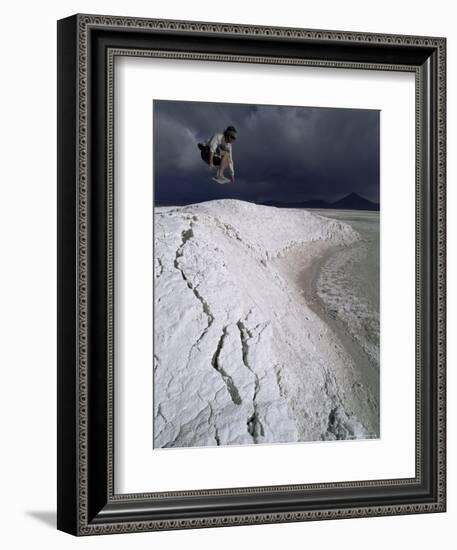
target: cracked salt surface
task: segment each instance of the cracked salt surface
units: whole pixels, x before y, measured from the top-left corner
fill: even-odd
[[[379,422],[376,397],[360,379],[360,373],[335,331],[310,306],[295,278],[296,262],[292,267],[289,260],[298,254],[304,270],[330,249],[345,250],[360,241],[360,236],[350,225],[303,210],[280,209],[226,199],[177,208],[159,208],[155,209],[154,368],[154,448],[273,443],[378,437]]]

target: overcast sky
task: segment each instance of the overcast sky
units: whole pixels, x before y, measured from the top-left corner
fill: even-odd
[[[313,199],[322,199],[332,202],[352,192],[379,203],[379,110],[327,108],[154,100],[153,104],[154,114],[154,192],[156,204],[186,202],[191,203],[222,198],[235,198],[262,203],[266,201],[297,202]],[[236,184],[219,185],[211,180],[211,171],[201,158],[197,143],[207,139],[217,132],[221,132],[231,124],[238,130],[238,138],[232,145]]]

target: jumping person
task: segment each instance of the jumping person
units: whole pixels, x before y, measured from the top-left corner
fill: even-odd
[[[237,132],[234,126],[229,126],[221,133],[217,133],[203,143],[197,143],[201,152],[201,156],[205,163],[209,165],[210,169],[217,167],[215,180],[221,183],[226,183],[227,181],[224,175],[224,171],[228,166],[230,174],[230,181],[234,184],[234,171],[232,151],[232,143],[236,140]]]

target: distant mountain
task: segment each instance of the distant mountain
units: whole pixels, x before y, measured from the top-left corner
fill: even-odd
[[[284,202],[271,200],[263,202],[264,205],[270,206],[274,206],[282,208],[305,208],[328,209],[368,210],[372,210],[374,211],[379,210],[379,204],[374,203],[362,197],[355,193],[352,193],[335,202],[331,203],[320,199],[314,199],[306,201],[296,202]]]
[[[342,198],[332,204],[331,208],[341,209],[356,210],[379,210],[379,204],[370,201],[366,199],[355,193],[350,193],[350,194]]]
[[[329,209],[365,210],[370,210],[375,211],[379,210],[379,205],[368,200],[355,193],[350,194],[332,203],[319,199],[313,199],[306,201],[293,202],[285,201],[269,200],[259,203],[267,206],[272,206],[282,208]],[[155,201],[155,207],[168,206],[184,206],[204,201],[189,200],[187,201]],[[244,200],[247,202],[252,202],[255,204],[259,204],[255,201]]]

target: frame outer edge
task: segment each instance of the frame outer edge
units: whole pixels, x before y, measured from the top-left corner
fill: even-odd
[[[356,44],[382,44],[395,46],[399,45],[410,46],[422,46],[439,47],[446,38],[441,37],[412,35],[406,35],[352,31],[316,29],[235,23],[187,20],[175,20],[159,18],[141,18],[129,16],[121,16],[97,14],[76,14],[82,25],[97,25],[125,30],[129,29],[185,32],[193,34],[198,33],[233,35],[238,37],[247,36],[252,38],[263,37],[318,40],[340,42],[352,42]]]
[[[444,134],[445,102],[445,39],[441,38],[334,31],[326,31],[218,23],[163,20],[81,14],[68,19],[76,23],[75,49],[77,49],[75,77],[78,97],[73,113],[77,112],[76,124],[79,140],[75,148],[78,152],[75,162],[77,173],[77,193],[78,213],[76,238],[78,261],[75,268],[78,278],[77,285],[79,302],[77,307],[78,319],[78,361],[77,368],[78,380],[74,380],[74,392],[78,411],[76,436],[73,444],[78,463],[77,493],[72,511],[77,507],[77,525],[75,534],[86,535],[173,529],[197,528],[219,526],[300,521],[443,511],[445,507],[445,488],[439,492],[437,502],[413,505],[375,506],[364,508],[329,509],[325,511],[261,514],[253,516],[235,516],[190,520],[146,521],[94,525],[88,524],[87,511],[87,426],[86,422],[87,364],[87,288],[86,284],[87,266],[87,198],[86,176],[87,132],[87,102],[88,30],[91,25],[103,28],[159,30],[194,33],[225,34],[243,34],[248,37],[269,36],[275,37],[353,42],[362,45],[371,42],[382,44],[429,47],[439,52],[440,62],[438,71],[439,87],[438,100],[441,116],[438,121],[439,132],[441,136],[437,145],[440,162],[438,201],[444,207],[444,176],[445,138]],[[439,386],[439,404],[444,405],[444,326],[445,320],[444,303],[445,283],[444,279],[445,259],[438,266],[440,283],[438,295],[440,336],[437,347],[443,358],[438,360],[438,369],[441,382]],[[438,482],[444,481],[445,471],[445,444],[443,434],[436,442],[443,461],[442,467],[438,467]],[[437,245],[440,252],[445,251],[444,214],[438,218],[438,232],[440,236]],[[444,411],[441,407],[442,414],[438,414],[438,424],[444,430]],[[59,254],[62,262],[62,249],[59,243]],[[59,374],[63,373],[59,359]],[[59,176],[59,190],[61,190],[61,180]],[[58,343],[62,344],[60,332]]]
[[[74,116],[77,108],[76,79],[76,55],[77,43],[76,16],[57,21],[58,56],[57,61],[57,133],[58,137],[57,166],[57,227],[58,231],[57,246],[58,257],[57,266],[57,347],[57,433],[58,437],[57,454],[57,529],[77,535],[77,501],[78,481],[77,418],[80,412],[77,408],[76,394],[77,390],[77,303],[76,267],[77,229],[77,217],[76,213],[77,193],[75,171],[77,152],[77,122]]]
[[[438,227],[437,258],[438,279],[437,314],[438,318],[437,343],[437,359],[438,371],[437,375],[438,413],[437,445],[438,449],[437,459],[438,473],[437,486],[438,492],[437,511],[445,512],[447,504],[446,471],[446,456],[447,452],[446,445],[446,150],[447,146],[446,113],[446,82],[447,42],[446,38],[442,38],[437,49],[438,58],[437,67],[437,127],[437,149],[438,153],[437,164],[437,223]]]

